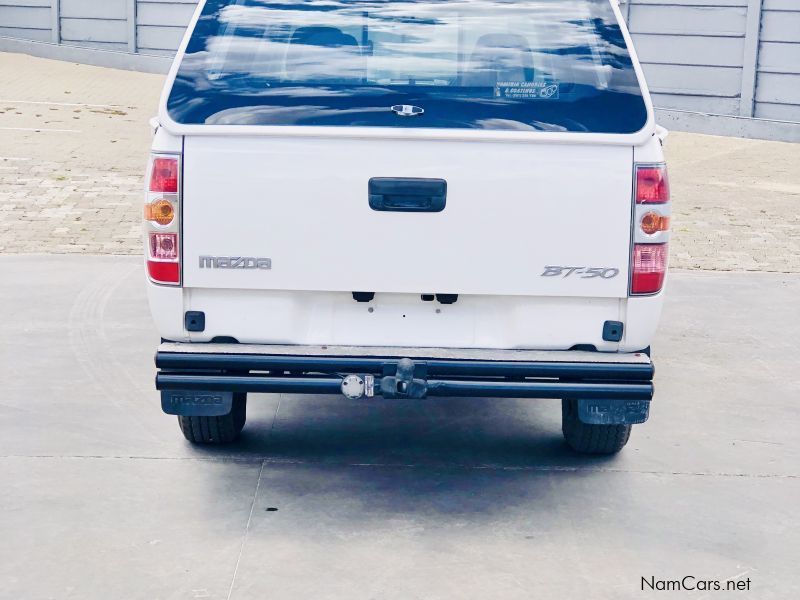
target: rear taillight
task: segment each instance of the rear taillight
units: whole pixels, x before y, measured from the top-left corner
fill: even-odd
[[[667,271],[668,259],[668,244],[634,244],[631,290],[633,294],[655,294],[662,289]]]
[[[650,165],[636,165],[635,190],[635,216],[633,224],[633,234],[634,240],[631,264],[631,278],[630,291],[631,295],[651,295],[660,292],[664,285],[668,266],[671,211],[669,181],[665,164],[652,164]]]
[[[178,193],[178,176],[179,166],[177,158],[153,156],[152,161],[149,190],[150,192],[171,193]]]
[[[661,204],[669,202],[670,198],[670,193],[669,182],[666,165],[662,164],[656,165],[637,165],[636,170],[636,189],[635,191],[637,204]]]
[[[148,186],[144,212],[147,267],[150,280],[157,284],[168,285],[181,285],[180,210],[180,156],[174,155],[156,154],[151,157],[148,173]]]
[[[151,233],[149,234],[150,242],[150,257],[160,261],[176,261],[178,258],[178,237],[176,233]]]
[[[671,217],[651,211],[644,214],[640,220],[639,225],[643,233],[650,235],[654,235],[660,232],[664,232],[669,231]]]
[[[177,263],[163,263],[151,261],[148,261],[148,274],[151,280],[157,283],[167,283],[175,281],[180,281],[180,265]]]
[[[173,221],[175,216],[175,206],[170,202],[162,198],[151,203],[147,203],[145,206],[144,217],[146,221],[150,221],[158,224],[164,226],[170,225]]]

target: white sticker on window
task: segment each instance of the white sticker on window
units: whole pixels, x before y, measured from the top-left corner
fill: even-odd
[[[536,99],[547,100],[559,98],[559,84],[554,82],[539,81],[537,82],[504,82],[498,82],[495,88],[495,98],[522,99]]]

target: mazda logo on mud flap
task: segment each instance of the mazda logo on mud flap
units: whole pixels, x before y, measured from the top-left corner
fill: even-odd
[[[272,260],[269,258],[247,257],[200,256],[199,261],[199,265],[201,269],[233,269],[256,270],[272,270]]]
[[[222,405],[224,401],[223,397],[220,395],[210,395],[200,394],[184,395],[175,393],[171,396],[170,400],[173,406],[187,405],[192,406],[215,405]]]

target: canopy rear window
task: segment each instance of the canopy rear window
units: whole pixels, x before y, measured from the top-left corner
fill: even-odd
[[[167,103],[171,119],[182,124],[343,126],[633,133],[645,126],[646,108],[632,62],[609,0],[208,0],[193,32]]]

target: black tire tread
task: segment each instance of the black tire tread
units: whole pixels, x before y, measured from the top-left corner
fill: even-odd
[[[620,451],[629,441],[632,425],[591,425],[583,423],[578,419],[577,400],[562,400],[562,430],[565,440],[572,449],[580,453],[593,454],[614,454]]]
[[[236,440],[244,427],[246,420],[246,394],[235,394],[231,412],[223,416],[211,417],[197,417],[179,416],[178,420],[180,429],[187,440],[195,444],[227,444]]]

